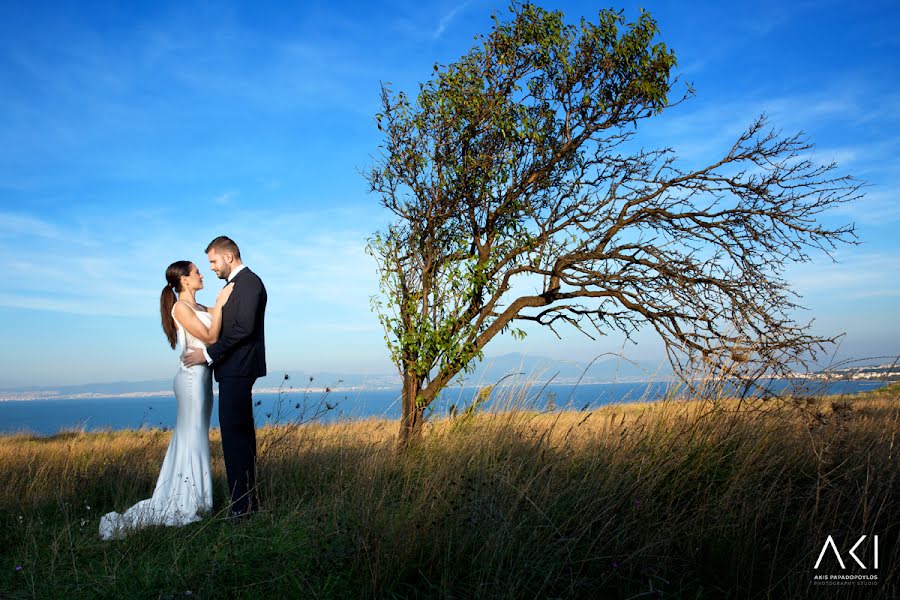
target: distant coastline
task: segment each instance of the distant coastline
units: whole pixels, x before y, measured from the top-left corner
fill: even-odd
[[[543,357],[528,357],[514,353],[484,361],[476,372],[467,377],[460,385],[451,385],[448,389],[477,388],[497,383],[515,374],[536,385],[551,383],[561,385],[586,385],[620,383],[637,384],[664,384],[678,381],[671,371],[662,369],[659,364],[650,361],[631,364],[614,360],[601,361],[587,365],[563,361],[556,361]],[[402,389],[400,376],[387,374],[373,375],[351,374],[341,376],[333,373],[310,375],[290,375],[277,371],[257,381],[254,394],[276,394],[283,392],[312,394],[377,392]],[[68,386],[64,385],[42,388],[37,387],[0,390],[0,403],[14,401],[114,399],[131,399],[166,397],[172,396],[171,380],[160,379],[140,382],[97,383]],[[796,372],[785,378],[792,380],[824,384],[842,381],[892,382],[900,380],[900,365],[893,362],[886,364],[825,369],[817,372]],[[319,382],[335,382],[330,385],[323,385]]]
[[[173,390],[130,392],[87,392],[73,393],[54,390],[46,391],[10,392],[0,392],[0,402],[22,401],[59,400],[110,399],[169,397],[173,396]],[[394,387],[364,387],[354,386],[339,388],[342,393],[361,391],[368,391],[390,389]],[[338,391],[338,388],[312,387],[301,390],[291,389],[291,392],[301,391],[316,394]],[[253,388],[253,394],[277,394],[282,391],[288,392],[288,388]],[[214,387],[214,396],[219,392]]]
[[[125,392],[83,392],[75,393],[53,390],[46,391],[8,392],[0,392],[0,402],[21,401],[64,400],[147,398],[159,397],[172,397],[173,390],[155,391]],[[395,390],[399,393],[403,388],[399,385],[358,386],[292,388],[262,387],[253,389],[253,394],[304,393],[314,394],[335,393],[379,392]],[[617,381],[584,379],[579,384],[586,385],[621,383],[667,383],[668,380],[661,379],[656,381],[629,379],[622,379]],[[578,381],[566,379],[554,379],[553,383],[561,385],[574,385]],[[489,384],[462,385],[462,389],[479,388]],[[550,382],[542,380],[534,380],[533,385],[541,385]],[[460,386],[448,386],[448,390],[460,389]],[[214,396],[218,394],[218,388],[213,389]]]

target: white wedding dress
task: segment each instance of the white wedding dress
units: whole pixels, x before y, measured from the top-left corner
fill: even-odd
[[[203,514],[212,509],[212,485],[210,459],[209,429],[212,405],[212,369],[205,364],[187,368],[181,364],[174,380],[174,390],[177,402],[177,420],[152,497],[139,502],[122,513],[111,512],[101,517],[99,536],[105,540],[122,538],[130,531],[154,525],[181,526],[200,520]],[[205,344],[188,333],[176,320],[178,341],[183,351],[190,348],[205,348]],[[194,311],[208,328],[213,318],[208,312]]]

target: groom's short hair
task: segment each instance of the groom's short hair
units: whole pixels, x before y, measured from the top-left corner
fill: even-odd
[[[240,251],[236,243],[227,236],[219,236],[210,242],[205,251],[207,253],[214,249],[218,253],[229,252],[233,254],[233,256],[239,260],[241,260]]]

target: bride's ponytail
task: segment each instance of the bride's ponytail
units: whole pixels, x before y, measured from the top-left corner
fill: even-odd
[[[177,261],[168,266],[166,273],[167,284],[162,290],[160,298],[160,308],[162,327],[170,345],[174,350],[177,340],[177,331],[175,322],[172,316],[172,309],[177,300],[176,293],[180,291],[180,287],[181,277],[190,275],[192,263],[189,261]]]

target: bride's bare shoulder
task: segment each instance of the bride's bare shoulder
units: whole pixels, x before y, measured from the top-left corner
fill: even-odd
[[[195,309],[185,302],[181,301],[177,301],[173,307],[173,313],[176,315],[180,315],[182,319],[187,318],[193,313]]]

